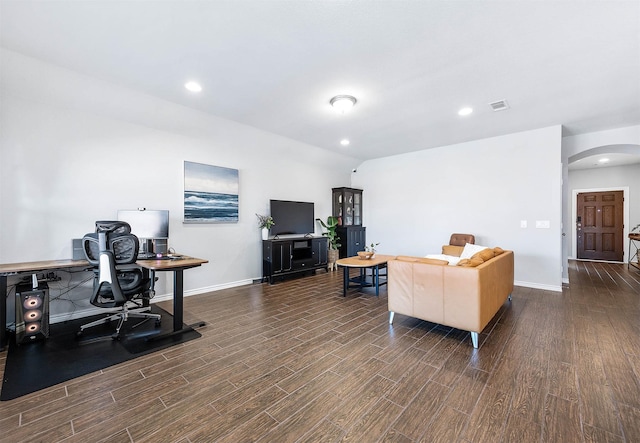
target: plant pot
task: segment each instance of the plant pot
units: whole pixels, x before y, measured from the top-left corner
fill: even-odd
[[[339,250],[335,249],[329,249],[328,252],[328,269],[332,270],[337,269],[336,262],[339,258]]]

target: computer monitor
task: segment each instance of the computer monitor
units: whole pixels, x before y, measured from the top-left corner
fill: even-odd
[[[146,254],[155,252],[166,253],[166,241],[169,237],[169,210],[145,210],[118,210],[117,220],[127,222],[131,227],[131,232],[139,238],[140,242],[140,253]],[[158,248],[158,243],[165,246]],[[156,247],[154,249],[154,243],[156,243]]]

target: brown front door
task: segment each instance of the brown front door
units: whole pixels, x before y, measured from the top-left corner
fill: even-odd
[[[581,193],[577,194],[577,218],[576,222],[577,236],[577,259],[586,259],[612,261],[623,261],[623,191]]]

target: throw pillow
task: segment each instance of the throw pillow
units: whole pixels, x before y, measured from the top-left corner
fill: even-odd
[[[479,257],[475,257],[477,258],[466,259],[462,259],[458,262],[457,266],[466,267],[476,267],[485,262]]]
[[[470,260],[474,260],[475,259],[480,258],[483,262],[492,259],[494,256],[494,250],[490,248],[486,248],[478,252],[471,257]]]
[[[460,256],[461,259],[470,258],[475,254],[480,251],[484,249],[488,249],[486,248],[488,247],[467,243],[464,248]]]

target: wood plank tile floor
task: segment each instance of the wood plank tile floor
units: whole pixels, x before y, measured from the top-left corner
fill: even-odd
[[[342,297],[340,271],[269,284],[256,284],[185,298],[186,321],[206,320],[199,339],[11,401],[0,403],[0,442],[266,442],[640,442],[640,271],[621,264],[570,262],[570,283],[561,293],[517,287],[512,297],[481,335],[481,349],[472,349],[469,333],[398,315],[392,328],[387,323],[386,288],[378,298],[368,289]],[[3,369],[7,351],[0,353],[0,364]]]

